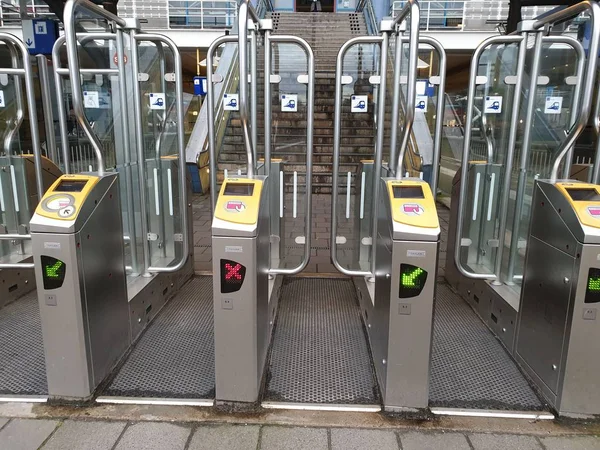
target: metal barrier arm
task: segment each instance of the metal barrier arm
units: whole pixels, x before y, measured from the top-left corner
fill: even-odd
[[[75,30],[75,10],[79,5],[94,14],[113,22],[122,27],[126,27],[126,21],[95,5],[87,0],[66,0],[64,11],[64,25],[67,49],[67,57],[69,64],[68,70],[71,81],[73,109],[76,117],[80,125],[90,142],[95,152],[98,163],[98,173],[100,176],[104,175],[104,162],[101,143],[91,127],[85,115],[83,101],[81,83],[79,82],[80,70],[77,48],[77,36]],[[118,53],[123,49],[117,48],[117,58],[119,62],[123,60],[123,55]]]
[[[409,53],[409,57],[407,97],[407,102],[405,120],[397,162],[394,168],[396,174],[396,179],[403,179],[403,164],[405,153],[407,148],[415,117],[416,95],[416,84],[418,65],[419,35],[420,14],[419,5],[417,0],[408,0],[405,5],[396,18],[395,17],[392,23],[394,27],[403,22],[407,15],[410,15]],[[394,74],[394,83],[396,91],[399,87],[400,81],[400,74],[399,71]],[[397,110],[399,106],[399,95],[394,94],[394,99],[393,110]],[[397,61],[401,58],[401,46],[395,48]],[[399,66],[399,61],[395,63]],[[382,78],[386,75],[382,73]]]
[[[293,275],[299,273],[306,268],[310,259],[311,253],[312,217],[312,166],[313,144],[314,110],[315,84],[315,70],[314,53],[308,43],[303,39],[298,37],[282,35],[269,36],[267,31],[265,42],[265,46],[269,46],[272,42],[283,43],[295,43],[304,48],[308,61],[308,84],[307,107],[307,130],[306,153],[306,192],[304,256],[302,261],[299,266],[289,269],[270,269],[269,274]],[[265,71],[265,99],[270,98],[270,69],[267,63],[266,58],[270,56],[270,52],[265,49],[265,69],[269,69],[269,72]],[[265,113],[269,113],[265,115],[266,129],[265,133],[270,132],[270,117],[272,105],[270,101],[265,103]],[[269,162],[267,167],[270,168],[270,159],[271,157],[270,146],[265,146],[265,163]],[[268,176],[271,172],[266,172]]]
[[[468,167],[475,97],[478,66],[478,61],[487,47],[496,44],[520,43],[519,58],[517,72],[517,82],[514,93],[514,104],[518,105],[522,83],[522,71],[525,61],[525,49],[526,41],[522,35],[512,35],[508,36],[495,36],[487,39],[478,46],[472,58],[467,99],[467,117],[465,125],[464,140],[461,170],[461,177],[456,232],[456,239],[454,251],[454,259],[458,270],[463,276],[474,279],[499,280],[499,269],[490,274],[483,274],[468,271],[462,264],[461,259],[462,238],[466,204]],[[512,161],[516,143],[519,108],[514,107],[512,114],[505,173],[510,174],[512,170]],[[502,244],[506,226],[506,212],[508,208],[508,192],[510,188],[511,176],[505,176],[503,197],[500,209],[499,239]],[[496,256],[495,269],[500,267],[498,260],[501,261],[503,244],[498,247]]]
[[[152,41],[164,43],[173,53],[176,89],[177,139],[179,162],[179,193],[182,227],[182,255],[180,260],[176,265],[167,267],[156,267],[150,266],[147,245],[146,233],[141,236],[145,239],[144,256],[148,261],[145,265],[147,273],[175,272],[181,269],[187,261],[189,251],[188,224],[188,204],[186,184],[186,176],[184,132],[183,87],[181,57],[175,43],[168,37],[156,34],[138,34],[132,30],[131,35],[134,41]],[[141,103],[139,84],[136,79],[134,83],[134,93],[136,97],[136,104],[139,120]],[[138,144],[141,170],[145,171],[143,144],[143,140]],[[145,204],[142,200],[142,223],[146,223]],[[141,121],[137,120],[137,127],[138,140],[143,131],[141,127]],[[135,77],[138,70],[137,51],[133,63],[135,67]],[[144,188],[140,191],[145,193]]]
[[[600,174],[600,163],[599,165],[600,157],[600,91],[597,95],[597,100],[594,115],[594,127],[596,132],[597,138],[596,150],[593,168],[592,178],[591,182],[597,185],[600,181],[598,178]]]
[[[16,51],[20,52],[23,63],[23,68],[0,69],[0,73],[24,76],[25,82],[25,90],[27,99],[32,143],[32,147],[35,164],[35,173],[38,198],[41,199],[44,193],[42,170],[41,148],[37,117],[37,110],[35,96],[35,92],[32,69],[29,58],[29,53],[23,42],[14,36],[8,33],[0,33],[0,41],[5,43]],[[13,64],[16,59],[13,58]]]
[[[593,1],[587,0],[566,8],[534,22],[533,27],[537,29],[549,24],[565,20],[578,15],[585,11],[589,11],[592,24],[592,35],[590,41],[589,56],[586,71],[585,81],[582,89],[583,97],[581,107],[581,112],[578,121],[571,127],[565,140],[559,149],[558,154],[554,162],[550,178],[551,182],[556,182],[560,165],[563,158],[569,151],[585,128],[591,112],[592,102],[592,95],[586,95],[593,92],[594,85],[598,63],[598,53],[600,46],[600,5]],[[600,165],[597,158],[594,168],[593,180],[597,180],[600,170]]]
[[[239,111],[247,157],[247,177],[253,177],[254,175],[256,162],[254,156],[253,142],[250,127],[248,121],[248,106],[247,102],[248,96],[247,50],[248,26],[248,14],[255,23],[259,23],[259,18],[256,12],[248,0],[244,0],[240,3],[238,15],[238,48],[239,70]]]
[[[349,48],[356,44],[381,44],[381,65],[386,68],[388,36],[384,31],[383,36],[363,36],[354,38],[346,42],[339,50],[336,63],[336,71],[334,133],[332,171],[332,196],[331,217],[332,215],[330,242],[331,259],[337,270],[346,275],[351,276],[374,277],[374,271],[357,271],[344,268],[337,259],[337,208],[339,165],[341,138],[342,94],[342,74],[344,57]],[[376,143],[374,167],[375,171],[373,183],[374,199],[379,189],[383,140],[379,138],[380,130],[383,136],[383,122],[379,128]],[[385,109],[385,71],[380,77],[379,109]],[[373,219],[373,234],[377,228],[377,215],[375,212]],[[373,238],[372,253],[373,257],[375,247]],[[384,117],[382,112],[380,117]]]

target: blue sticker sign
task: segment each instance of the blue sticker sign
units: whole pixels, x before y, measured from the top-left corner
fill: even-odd
[[[30,54],[51,54],[53,46],[58,36],[56,22],[44,19],[42,20],[23,20],[22,24],[23,40]]]

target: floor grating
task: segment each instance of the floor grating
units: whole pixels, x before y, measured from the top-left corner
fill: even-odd
[[[512,359],[495,336],[489,330],[465,301],[452,291],[446,283],[438,283],[435,305],[433,346],[430,385],[430,405],[440,407],[505,410],[541,410],[545,408]]]
[[[47,395],[48,392],[40,314],[36,290],[0,309],[0,394],[9,395]]]
[[[182,289],[180,293],[167,304],[145,331],[116,375],[102,396],[188,399],[211,399],[215,396],[214,361],[214,346],[212,284],[212,277],[196,277]]]
[[[333,404],[378,404],[377,387],[353,283],[347,279],[287,278],[282,289],[278,317],[273,342],[265,400],[274,402]]]

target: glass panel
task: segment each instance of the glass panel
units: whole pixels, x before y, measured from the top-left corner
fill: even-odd
[[[495,45],[486,49],[478,62],[477,75],[485,77],[486,82],[476,87],[474,109],[471,113],[472,124],[469,161],[464,163],[470,164],[467,179],[463,180],[468,186],[463,227],[462,244],[461,261],[472,271],[478,273],[493,273],[498,241],[502,245],[503,240],[498,235],[498,214],[499,200],[502,196],[503,176],[503,167],[506,163],[510,122],[513,110],[514,84],[509,81],[516,75],[518,52],[518,45]]]
[[[371,84],[371,77],[379,75],[381,49],[378,44],[358,44],[351,47],[344,57],[342,75],[353,80],[343,86],[342,97],[339,180],[332,180],[339,185],[337,216],[338,226],[337,235],[346,239],[344,243],[330,243],[338,246],[338,259],[343,266],[355,270],[369,270],[371,246],[369,239],[372,233],[371,225],[373,216],[373,163],[377,127],[378,123],[383,124],[384,118],[377,117],[379,84]],[[317,104],[333,105],[333,101],[320,100],[317,95]],[[323,108],[317,105],[317,114]]]
[[[178,121],[177,110],[176,88],[174,74],[174,64],[172,52],[161,44],[156,44],[143,42],[138,45],[139,67],[145,81],[140,81],[142,124],[144,139],[143,145],[145,158],[146,171],[148,230],[150,236],[149,245],[152,266],[167,266],[181,257],[182,246],[176,236],[182,234],[181,212],[178,191],[179,175],[179,163],[177,141],[178,137],[176,125]]]
[[[286,268],[295,268],[301,263],[304,252],[303,241],[299,238],[306,235],[305,225],[306,209],[306,179],[307,105],[308,85],[298,82],[299,75],[308,75],[308,60],[304,49],[297,44],[285,43],[274,43],[271,48],[271,74],[281,77],[281,82],[271,84],[271,155],[276,163],[272,163],[271,184],[273,198],[279,199],[283,191],[283,211],[281,211],[279,201],[272,206],[279,216],[283,212],[283,219],[272,218],[272,233],[279,236],[279,253],[282,259],[280,265]],[[315,91],[315,129],[317,122],[327,120],[327,111],[332,109],[332,100],[325,99],[317,87]],[[313,161],[317,164],[321,163],[326,146],[322,137],[315,137]],[[313,183],[322,183],[324,178],[316,173],[313,177]],[[317,237],[323,244],[328,239],[320,233]],[[273,252],[271,260],[273,266],[276,256]],[[281,227],[277,232],[273,232],[276,226]],[[307,271],[316,272],[315,266]],[[281,160],[277,172],[277,160]],[[283,187],[279,184],[283,176]],[[323,79],[316,82],[321,84]]]

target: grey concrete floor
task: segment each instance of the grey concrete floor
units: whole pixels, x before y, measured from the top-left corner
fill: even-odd
[[[110,450],[115,449],[172,450],[181,449],[206,450],[210,449],[233,450],[281,450],[285,449],[304,450],[370,450],[428,450],[432,449],[461,450],[586,450],[600,449],[600,437],[589,435],[540,436],[536,435],[475,432],[422,431],[417,428],[400,430],[386,429],[301,427],[247,424],[197,424],[173,422],[72,420],[22,419],[0,419],[0,448],[4,450],[69,450]]]

